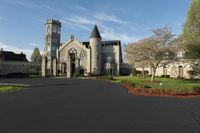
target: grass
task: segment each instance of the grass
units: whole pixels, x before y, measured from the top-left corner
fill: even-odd
[[[200,87],[200,81],[195,81],[183,79],[179,79],[165,78],[157,78],[156,77],[155,82],[151,82],[150,79],[150,78],[132,77],[124,76],[120,76],[118,77],[114,77],[115,80],[112,82],[124,83],[128,83],[139,89],[144,88],[146,86],[157,89],[162,89],[171,90],[177,92],[182,91],[193,92],[194,87]],[[160,83],[164,84],[163,85],[163,87],[160,86]]]
[[[25,88],[26,87],[28,86],[21,84],[14,84],[12,85],[0,85],[0,93],[4,92],[13,91],[21,90]]]

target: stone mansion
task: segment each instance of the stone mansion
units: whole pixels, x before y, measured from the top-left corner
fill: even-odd
[[[125,64],[122,64],[122,58],[121,41],[117,40],[103,41],[99,32],[97,25],[95,25],[91,33],[89,41],[85,42],[81,42],[73,36],[72,36],[67,40],[63,43],[60,42],[61,32],[61,23],[57,20],[47,20],[45,24],[45,47],[44,52],[42,58],[42,76],[65,76],[70,77],[82,75],[84,76],[97,75],[120,75],[121,68],[125,66]]]

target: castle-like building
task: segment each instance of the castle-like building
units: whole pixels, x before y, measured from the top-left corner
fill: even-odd
[[[97,25],[95,25],[90,36],[90,40],[86,42],[81,42],[72,35],[66,42],[62,43],[60,42],[61,32],[61,23],[57,20],[47,20],[45,24],[45,49],[42,58],[42,76],[65,76],[70,77],[82,75],[86,76],[95,75],[120,75],[120,71],[124,65],[122,63],[121,40],[117,40],[103,41],[99,32]]]

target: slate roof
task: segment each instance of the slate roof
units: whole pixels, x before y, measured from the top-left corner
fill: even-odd
[[[85,48],[89,48],[90,43],[88,42],[82,42],[83,45],[87,47]]]
[[[108,41],[102,41],[101,44],[103,45],[107,44],[116,45],[120,45],[121,43],[121,41],[119,40],[112,40]]]
[[[0,51],[0,60],[7,61],[23,61],[28,62],[27,58],[26,60],[26,55],[22,53],[20,54],[15,54],[14,52],[10,51]]]
[[[98,29],[97,25],[95,25],[90,36],[90,38],[101,38],[101,36]]]

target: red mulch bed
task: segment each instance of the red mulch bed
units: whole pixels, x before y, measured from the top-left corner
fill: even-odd
[[[139,96],[163,96],[168,97],[183,98],[190,98],[200,96],[200,93],[194,93],[196,92],[191,93],[187,92],[179,92],[167,91],[163,91],[159,89],[150,88],[146,89],[138,89],[131,86],[127,84],[122,84],[122,86],[126,88],[128,92],[128,93],[133,94]]]

